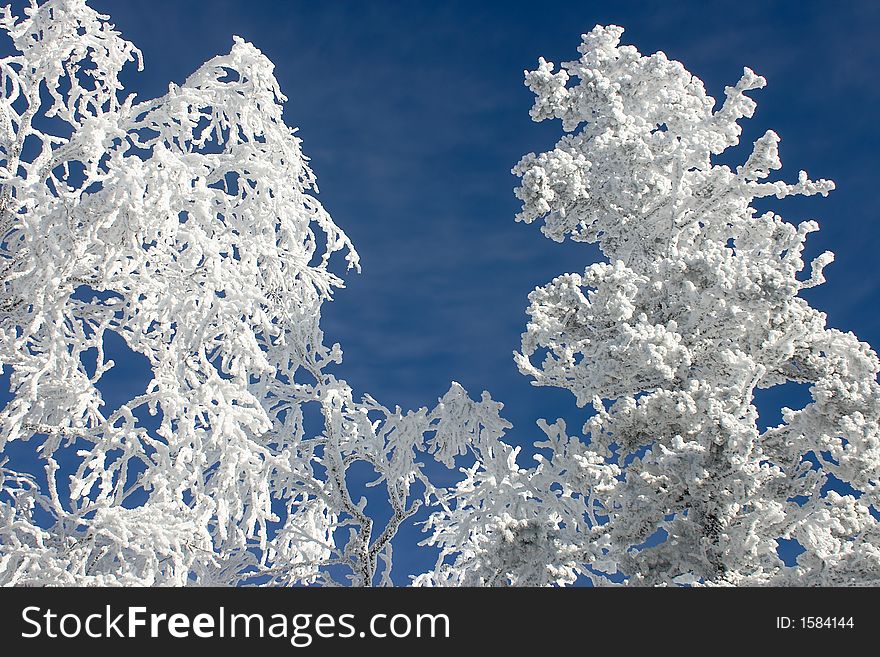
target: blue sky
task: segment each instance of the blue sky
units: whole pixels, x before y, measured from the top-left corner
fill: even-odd
[[[791,199],[773,205],[790,221],[817,218],[823,230],[810,239],[810,254],[832,249],[839,258],[828,270],[829,284],[810,293],[810,301],[829,313],[829,322],[880,346],[880,290],[873,265],[880,242],[875,159],[879,56],[872,39],[880,26],[880,6],[872,2],[677,2],[557,2],[550,6],[533,2],[276,2],[262,0],[114,2],[98,0],[93,5],[111,15],[118,28],[144,51],[145,71],[128,78],[141,98],[163,93],[169,81],[180,82],[204,60],[230,47],[233,33],[250,40],[276,64],[276,74],[289,100],[284,116],[299,129],[319,182],[323,204],[352,238],[362,257],[363,273],[346,276],[347,286],[323,311],[327,340],[341,342],[346,357],[338,372],[358,391],[368,391],[383,402],[412,407],[433,403],[455,379],[476,395],[485,388],[504,403],[519,438],[531,440],[536,418],[563,413],[580,422],[567,392],[531,387],[510,358],[524,328],[527,292],[563,272],[580,271],[598,256],[591,246],[553,243],[540,235],[537,225],[516,224],[511,168],[524,153],[548,149],[562,133],[558,123],[533,124],[528,115],[532,97],[521,76],[542,55],[556,63],[575,57],[580,34],[603,22],[625,26],[624,39],[646,53],[662,50],[700,76],[717,99],[747,64],[768,79],[768,88],[753,95],[759,102],[757,116],[744,127],[747,144],[771,127],[782,136],[783,177],[794,180],[800,168],[839,185],[829,198]]]
[[[580,34],[599,23],[625,26],[624,40],[646,53],[662,50],[699,76],[717,99],[747,65],[768,78],[767,88],[752,95],[759,102],[756,117],[745,124],[744,142],[750,143],[770,127],[782,136],[783,178],[794,181],[800,168],[838,184],[829,198],[789,199],[771,206],[792,222],[816,218],[822,229],[810,239],[808,257],[827,249],[838,255],[826,272],[829,283],[808,293],[810,302],[828,313],[829,325],[854,332],[863,340],[880,347],[880,287],[875,269],[880,237],[876,175],[879,53],[874,41],[880,28],[880,2],[460,2],[315,2],[251,0],[117,2],[92,0],[145,55],[145,71],[126,75],[129,90],[144,98],[163,93],[169,81],[181,82],[205,60],[230,48],[234,33],[252,42],[276,64],[276,74],[289,101],[284,116],[299,129],[319,182],[322,203],[354,242],[362,258],[363,273],[346,275],[347,286],[323,312],[327,342],[340,341],[346,357],[337,371],[359,393],[368,392],[387,405],[411,408],[434,404],[456,379],[476,397],[485,388],[506,405],[504,414],[514,425],[511,441],[529,443],[539,436],[536,419],[563,417],[576,432],[586,417],[566,391],[532,387],[511,360],[526,322],[527,293],[561,273],[582,270],[599,256],[592,246],[554,243],[542,237],[537,227],[514,223],[517,206],[510,169],[524,153],[549,149],[562,132],[558,123],[533,124],[527,114],[533,98],[522,82],[523,69],[533,67],[539,55],[558,63],[575,57]],[[143,391],[142,370],[122,362],[114,375],[120,390]],[[766,399],[776,404],[800,402],[783,390]],[[403,568],[418,570],[417,562],[398,553]]]

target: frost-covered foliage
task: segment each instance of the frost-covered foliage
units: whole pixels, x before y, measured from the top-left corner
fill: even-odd
[[[25,8],[23,18],[4,8],[0,21],[17,54],[0,59],[0,365],[10,377],[10,400],[0,413],[0,583],[28,585],[378,584],[391,582],[391,540],[402,521],[439,496],[423,470],[426,455],[450,464],[455,455],[488,446],[506,428],[489,396],[475,404],[456,383],[433,411],[392,411],[369,398],[356,402],[349,386],[326,371],[341,359],[340,346],[325,347],[319,323],[321,306],[343,282],[328,267],[337,252],[358,268],[356,250],[312,194],[316,182],[294,133],[282,120],[282,96],[269,59],[238,37],[228,55],[216,56],[161,98],[139,102],[123,93],[118,74],[127,63],[141,64],[141,53],[83,0],[51,0]],[[115,366],[104,351],[111,333],[148,361],[153,376],[142,394],[108,410],[100,388],[102,377]],[[391,519],[376,528],[362,496],[353,493],[346,475],[356,462],[373,468],[376,485],[386,488]],[[22,442],[32,445],[41,465],[29,471],[3,455]],[[323,420],[321,427],[307,426],[308,413]]]
[[[812,261],[809,276],[801,276],[805,237],[819,227],[811,220],[794,226],[772,212],[757,214],[754,199],[829,193],[834,184],[800,173],[794,185],[768,179],[780,166],[777,135],[770,130],[756,141],[745,163],[734,170],[712,159],[740,141],[740,118],[752,116],[756,103],[745,93],[763,87],[766,81],[747,68],[718,110],[699,79],[660,52],[645,58],[633,46],[620,46],[621,27],[597,27],[583,37],[579,58],[557,70],[543,59],[525,78],[535,97],[533,120],[560,119],[566,133],[551,152],[526,155],[513,170],[523,181],[515,193],[522,202],[519,222],[543,221],[542,231],[549,239],[596,243],[609,261],[590,265],[583,274],[564,274],[530,294],[529,321],[516,362],[535,385],[570,389],[580,407],[591,405],[596,411],[583,428],[589,440],[568,437],[561,421],[547,427],[549,455],[533,471],[518,468],[511,452],[492,453],[469,472],[448,512],[433,515],[433,541],[445,551],[438,570],[419,579],[421,584],[565,584],[582,575],[595,583],[743,585],[817,585],[880,584],[880,393],[877,355],[854,335],[825,327],[825,317],[798,294],[824,281],[822,270],[834,258],[827,252]],[[800,410],[784,409],[782,425],[759,431],[754,391],[788,382],[808,384],[812,401]],[[795,539],[805,550],[790,568],[778,556],[779,539]]]

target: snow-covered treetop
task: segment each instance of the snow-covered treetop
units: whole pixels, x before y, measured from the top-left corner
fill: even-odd
[[[571,390],[579,406],[591,405],[596,412],[583,427],[585,439],[567,436],[564,422],[540,423],[546,435],[536,468],[528,471],[502,455],[477,463],[457,490],[460,502],[452,510],[432,515],[433,540],[444,551],[436,569],[419,580],[425,584],[568,584],[583,576],[598,584],[619,581],[635,584],[832,584],[877,583],[880,570],[880,429],[880,360],[852,334],[825,328],[825,316],[800,297],[801,290],[824,282],[822,268],[834,259],[827,252],[813,260],[810,276],[801,276],[805,237],[819,226],[811,220],[794,226],[772,212],[757,214],[754,199],[829,193],[834,183],[800,174],[796,183],[767,180],[780,166],[777,135],[770,130],[757,140],[744,164],[734,170],[712,159],[740,141],[739,119],[752,116],[756,104],[745,93],[763,87],[766,81],[747,68],[718,110],[699,79],[661,53],[646,56],[620,42],[622,28],[598,26],[581,38],[580,57],[558,69],[543,59],[524,79],[536,97],[531,113],[535,120],[560,119],[566,133],[551,151],[526,155],[512,171],[523,179],[515,194],[522,202],[519,221],[543,220],[542,232],[551,239],[596,243],[608,260],[560,277],[530,293],[529,321],[516,362],[533,383]],[[760,431],[754,392],[788,382],[808,384],[812,401],[800,410],[784,409],[781,425]],[[786,566],[777,551],[780,539],[795,539],[805,551],[794,566]]]
[[[598,27],[583,36],[579,60],[564,63],[559,71],[542,58],[536,71],[527,72],[526,85],[537,95],[531,113],[535,121],[560,118],[567,133],[550,152],[526,155],[513,171],[523,179],[516,193],[524,204],[516,219],[529,223],[543,217],[545,235],[559,242],[565,238],[598,244],[611,261],[648,262],[675,245],[680,234],[692,234],[697,223],[707,238],[718,239],[751,219],[750,200],[758,197],[826,193],[834,187],[830,181],[810,182],[803,173],[795,185],[761,181],[781,166],[778,155],[778,136],[770,130],[758,141],[748,162],[736,170],[710,164],[711,157],[739,143],[741,117],[751,117],[757,104],[744,93],[765,86],[765,80],[747,68],[737,85],[725,89],[726,100],[717,112],[715,99],[707,95],[701,80],[661,52],[644,57],[632,46],[620,46],[622,27]],[[659,234],[672,238],[656,244],[646,243],[644,237]],[[724,189],[722,198],[714,191]]]
[[[11,441],[33,441],[46,476],[16,470],[14,461],[0,465],[0,583],[117,584],[372,583],[391,581],[391,540],[401,522],[437,497],[419,455],[434,454],[443,462],[499,435],[505,425],[488,396],[476,404],[455,384],[435,410],[391,411],[370,398],[355,403],[349,386],[325,370],[342,356],[340,345],[324,346],[319,309],[343,283],[330,269],[334,254],[342,254],[349,268],[360,266],[357,252],[314,195],[317,187],[297,136],[281,117],[284,100],[270,62],[255,46],[235,37],[231,52],[213,58],[161,97],[143,101],[124,95],[118,74],[128,62],[141,66],[141,53],[83,0],[32,2],[21,18],[5,7],[0,22],[18,52],[0,60],[0,364],[11,371],[11,400],[0,412],[0,454]],[[105,351],[110,333],[147,361],[152,375],[142,394],[108,409],[100,379],[115,365]],[[358,462],[368,464],[387,491],[392,518],[375,532],[363,498],[353,496],[345,473]],[[307,404],[325,423],[316,436],[306,423]]]
[[[554,74],[552,64],[541,59],[538,69],[526,74],[526,84],[537,96],[531,112],[534,119],[561,118],[567,133],[550,152],[526,155],[513,171],[523,179],[515,194],[524,201],[518,220],[530,222],[543,217],[543,233],[558,242],[566,238],[598,244],[611,263],[592,266],[583,277],[576,274],[560,277],[551,287],[536,289],[531,298],[533,308],[559,307],[559,312],[533,315],[534,335],[523,341],[526,356],[537,350],[536,331],[565,332],[565,322],[584,322],[582,306],[602,308],[603,317],[590,324],[594,336],[573,362],[568,356],[538,378],[569,384],[575,372],[588,368],[596,379],[576,392],[580,406],[591,402],[594,395],[612,398],[644,390],[656,382],[673,379],[692,364],[677,335],[688,335],[694,322],[726,311],[735,344],[753,329],[735,317],[764,307],[767,293],[786,298],[823,281],[822,268],[834,258],[829,252],[814,259],[811,278],[801,282],[794,277],[803,267],[801,256],[806,234],[819,228],[815,221],[793,226],[771,212],[756,218],[752,200],[768,196],[827,194],[834,186],[830,181],[813,182],[801,171],[796,184],[764,180],[780,166],[777,135],[770,130],[757,140],[746,163],[735,170],[711,162],[711,157],[739,143],[739,119],[752,116],[756,105],[744,92],[764,86],[765,80],[747,68],[738,84],[725,90],[726,100],[718,111],[699,79],[661,52],[642,57],[633,46],[620,46],[621,27],[598,27],[583,37],[580,60],[566,63]],[[682,281],[681,293],[674,294],[680,311],[663,310],[675,324],[653,322],[634,349],[646,348],[638,362],[628,362],[631,384],[624,384],[617,372],[631,322],[640,316],[632,302],[640,277],[657,278],[652,294],[659,302],[661,286],[674,284],[673,269],[688,268],[687,279],[719,278],[712,290],[700,289],[699,280]],[[600,280],[605,284],[585,297],[580,290]],[[730,288],[743,288],[737,299],[728,299]],[[523,357],[518,362],[527,374],[535,374]],[[764,257],[772,250],[777,258]]]

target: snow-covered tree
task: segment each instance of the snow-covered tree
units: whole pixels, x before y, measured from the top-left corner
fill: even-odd
[[[565,423],[541,424],[548,437],[535,470],[518,467],[513,449],[475,464],[444,512],[433,515],[431,541],[444,549],[436,570],[419,578],[422,584],[566,584],[583,575],[598,584],[614,581],[646,585],[839,585],[880,583],[880,393],[877,355],[854,335],[825,327],[826,316],[809,305],[799,292],[824,282],[823,269],[834,257],[827,252],[812,260],[809,276],[802,276],[805,237],[818,228],[814,220],[792,225],[773,212],[757,213],[754,199],[829,193],[834,184],[799,174],[796,184],[767,180],[780,166],[777,135],[770,130],[756,141],[744,164],[733,169],[712,159],[740,142],[740,118],[752,116],[756,103],[745,93],[763,87],[766,81],[748,68],[718,109],[699,79],[660,52],[644,57],[632,46],[620,46],[621,28],[598,26],[581,38],[580,57],[557,70],[544,59],[524,80],[535,96],[533,120],[560,119],[566,133],[550,152],[526,155],[513,170],[521,178],[519,222],[543,221],[542,232],[552,240],[596,243],[609,261],[590,265],[583,274],[564,274],[530,294],[529,321],[516,362],[535,385],[570,389],[580,407],[591,405],[596,411],[583,428],[585,439],[567,436]],[[811,401],[802,410],[783,409],[783,423],[760,431],[754,391],[788,383],[808,384]],[[779,539],[795,539],[805,551],[788,567],[778,555]]]
[[[26,7],[21,18],[6,6],[0,21],[16,52],[0,60],[0,363],[10,382],[10,400],[0,412],[0,584],[130,585],[347,583],[366,585],[391,582],[391,541],[401,523],[425,503],[436,504],[439,494],[424,471],[426,456],[446,463],[475,448],[488,450],[506,426],[488,395],[474,403],[456,383],[434,410],[392,411],[370,398],[355,402],[350,387],[327,371],[342,358],[339,345],[325,346],[319,323],[321,306],[343,282],[329,268],[340,253],[350,268],[359,266],[356,250],[314,196],[315,180],[294,131],[282,121],[282,95],[267,57],[238,37],[229,53],[212,59],[162,97],[142,102],[124,94],[118,77],[125,64],[141,65],[141,53],[83,0],[49,0]],[[153,375],[141,395],[108,409],[98,384],[114,364],[105,351],[111,333],[148,361]],[[373,515],[346,477],[356,463],[368,463],[387,495],[388,511]],[[29,471],[7,456],[11,445],[31,443],[41,465]],[[303,418],[310,412],[324,421],[317,430]],[[376,527],[373,516],[391,517]]]

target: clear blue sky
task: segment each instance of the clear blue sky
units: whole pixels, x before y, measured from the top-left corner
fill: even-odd
[[[717,99],[748,65],[768,79],[768,88],[753,94],[760,104],[755,118],[744,125],[748,144],[770,127],[782,136],[783,177],[794,180],[799,169],[836,181],[838,189],[827,198],[791,199],[773,205],[790,221],[818,218],[822,231],[811,238],[809,255],[830,248],[839,258],[828,270],[829,284],[810,293],[810,302],[828,312],[829,322],[880,346],[880,292],[874,263],[880,244],[876,175],[878,86],[880,6],[877,2],[556,2],[551,6],[534,2],[276,2],[261,0],[116,2],[96,0],[94,6],[111,14],[118,28],[144,51],[145,72],[128,77],[140,98],[163,93],[169,81],[181,82],[204,60],[230,47],[232,33],[250,40],[276,64],[276,74],[287,97],[286,121],[298,127],[319,182],[322,202],[353,240],[362,257],[364,273],[347,275],[347,286],[323,312],[328,340],[341,342],[346,356],[339,372],[358,390],[407,408],[432,403],[456,379],[476,394],[486,387],[503,402],[520,438],[530,436],[536,418],[570,411],[569,393],[532,388],[510,359],[525,325],[526,294],[561,272],[580,271],[597,256],[592,247],[549,242],[533,227],[515,223],[514,177],[508,172],[524,152],[548,149],[562,132],[558,123],[533,124],[528,116],[532,95],[522,84],[522,73],[542,55],[556,62],[574,58],[581,33],[602,22],[625,26],[624,39],[646,54],[661,49],[700,76]]]
[[[229,49],[235,33],[256,44],[276,65],[276,75],[290,100],[284,113],[289,124],[298,126],[321,188],[320,200],[361,252],[363,273],[347,275],[347,288],[325,307],[323,324],[328,342],[340,341],[346,356],[337,373],[359,393],[368,392],[385,404],[410,408],[433,404],[455,379],[476,396],[485,388],[506,405],[504,415],[515,424],[510,440],[530,444],[539,434],[536,419],[564,417],[576,433],[586,417],[566,391],[532,387],[511,361],[526,320],[527,293],[561,273],[581,270],[598,256],[591,246],[551,243],[536,227],[516,223],[511,168],[524,153],[548,149],[562,132],[558,123],[533,124],[527,116],[533,96],[522,84],[523,69],[533,67],[539,55],[558,63],[575,57],[580,34],[599,23],[625,26],[624,40],[645,53],[663,50],[701,78],[716,99],[747,65],[768,78],[767,88],[752,95],[759,102],[757,116],[745,125],[744,141],[750,143],[770,127],[780,134],[784,179],[794,180],[800,167],[839,186],[828,198],[790,199],[771,206],[792,222],[816,217],[822,230],[811,237],[808,257],[828,248],[838,254],[825,286],[809,292],[810,303],[827,312],[830,325],[854,332],[863,340],[880,347],[880,292],[875,265],[880,242],[877,184],[877,129],[880,3],[874,2],[511,2],[317,2],[249,0],[117,2],[92,0],[145,55],[145,71],[125,78],[141,99],[163,93],[169,81],[182,82],[202,61]],[[122,362],[113,376],[118,394],[128,397],[144,390],[143,372]],[[766,401],[799,404],[802,398],[782,391]],[[414,559],[397,552],[401,569],[420,570]]]

